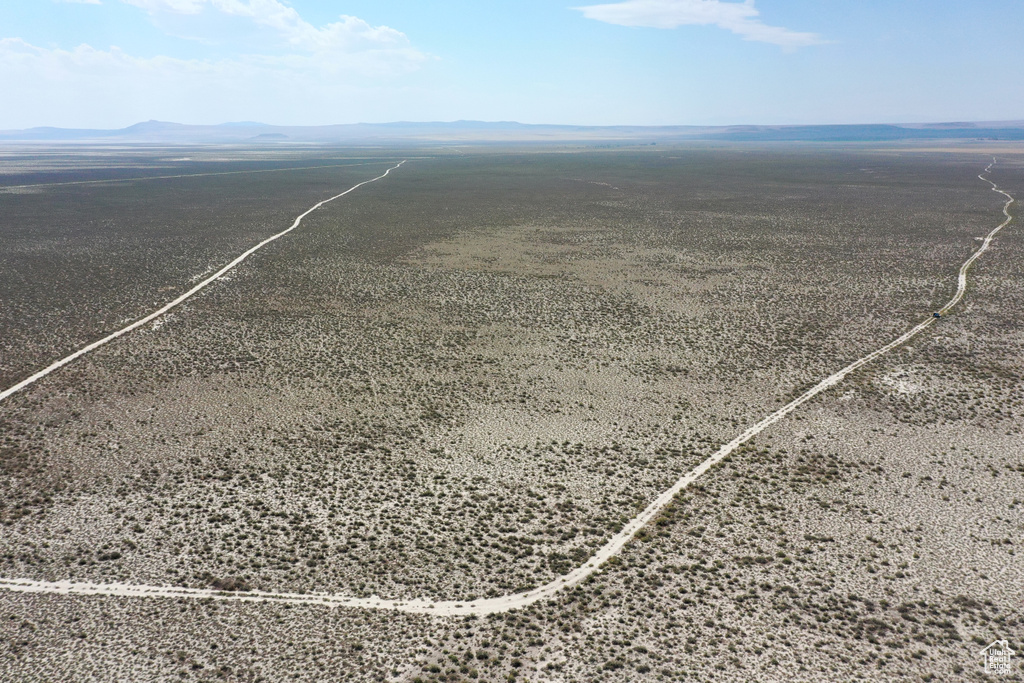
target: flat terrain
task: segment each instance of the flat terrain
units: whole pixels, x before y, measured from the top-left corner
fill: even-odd
[[[155,309],[322,200],[409,158],[400,170],[312,213],[289,234],[165,317],[75,362],[0,403],[0,577],[458,600],[503,595],[547,583],[577,566],[676,479],[743,430],[835,370],[887,343],[941,307],[956,290],[956,269],[1002,219],[1003,198],[977,177],[992,157],[968,153],[738,146],[619,150],[327,150],[158,149],[8,150],[0,159],[0,388]],[[1015,554],[1024,528],[1024,334],[1024,240],[1014,220],[975,265],[964,302],[921,336],[817,398],[706,475],[593,580],[555,600],[503,615],[455,620],[342,609],[161,599],[0,594],[0,679],[369,680],[745,680],[984,680],[978,650],[999,637],[1022,649],[1024,565]],[[988,177],[1016,197],[1024,197],[1024,156],[1001,156]]]

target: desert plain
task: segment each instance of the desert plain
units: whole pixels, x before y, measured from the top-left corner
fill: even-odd
[[[957,290],[957,270],[1004,217],[1005,200],[983,176],[1014,197],[1024,197],[1024,150],[897,146],[695,144],[652,146],[493,146],[392,148],[91,146],[0,148],[0,389],[152,312],[322,200],[405,162],[386,177],[331,202],[171,312],[69,364],[0,402],[0,578],[196,588],[236,596],[267,592],[464,603],[530,591],[578,568],[664,490],[744,430],[835,371],[888,343],[942,308]],[[689,486],[622,550],[579,585],[521,609],[455,617],[255,600],[0,592],[0,680],[317,681],[975,681],[1024,679],[1024,436],[1024,241],[1014,202],[1010,221],[971,269],[964,300],[924,331],[763,431]],[[999,638],[1021,651],[1009,676],[988,676],[980,650]]]

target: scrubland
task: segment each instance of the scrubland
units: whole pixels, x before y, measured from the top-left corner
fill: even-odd
[[[0,194],[0,330],[3,386],[155,307],[317,202],[412,156],[399,171],[309,215],[303,225],[152,326],[112,343],[0,404],[0,576],[453,600],[507,594],[548,582],[579,564],[661,491],[737,433],[833,371],[896,337],[951,298],[957,269],[1000,218],[1001,198],[975,177],[990,159],[979,155],[805,148],[424,151],[283,153],[269,160],[227,149],[213,162],[173,162],[181,173],[323,165],[317,169],[126,182],[48,185]],[[707,474],[595,577],[553,601],[487,618],[447,619],[276,605],[0,593],[0,679],[207,680],[984,680],[978,650],[998,637],[1021,645],[1023,565],[1016,554],[1024,524],[1022,240],[1015,220],[976,265],[964,303],[921,336],[819,397]],[[117,155],[47,159],[47,176],[29,175],[31,158],[7,158],[8,185],[165,173],[151,151],[130,163]],[[1024,189],[1024,157],[1006,156],[990,177],[1011,192]]]

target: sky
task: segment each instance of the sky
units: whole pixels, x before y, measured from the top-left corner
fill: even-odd
[[[6,0],[0,3],[0,130],[42,126],[118,128],[149,119],[195,124],[253,121],[282,125],[314,125],[364,122],[473,120],[586,125],[699,125],[881,123],[1024,120],[1024,89],[1015,86],[1024,3],[1019,0],[625,0],[618,2],[571,0]]]

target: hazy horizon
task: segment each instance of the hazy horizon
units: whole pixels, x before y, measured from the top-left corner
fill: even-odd
[[[445,120],[388,120],[330,121],[306,124],[286,124],[273,121],[244,120],[212,121],[189,123],[151,118],[130,123],[124,126],[110,127],[33,126],[15,130],[27,130],[33,128],[45,128],[119,131],[148,124],[197,127],[246,127],[295,128],[319,128],[349,126],[379,126],[408,125],[415,126],[471,124],[541,127],[590,128],[694,128],[721,129],[750,127],[777,128],[793,127],[894,126],[898,127],[921,126],[964,128],[983,126],[1009,126],[1016,127],[1024,125],[1024,119],[941,121],[889,121],[780,124],[768,124],[752,121],[731,124],[713,125],[687,124],[577,124],[554,121],[534,122],[530,123],[514,120],[449,119]]]
[[[47,3],[11,2],[0,8],[0,85],[14,104],[0,111],[0,130],[42,127],[117,129],[150,119],[196,125],[245,120],[284,126],[390,122],[503,121],[551,125],[850,125],[878,123],[1018,120],[1024,110],[1024,93],[1003,90],[998,55],[1014,53],[1013,32],[992,30],[1024,18],[1024,7],[1010,2],[826,6],[801,0],[628,0],[616,3],[442,3],[288,0],[53,0]]]
[[[7,0],[0,12],[0,346],[0,628],[0,681],[387,683],[763,683],[1024,680],[1021,533],[1024,529],[1024,234],[1024,92],[1012,83],[1024,2],[739,0],[445,0]]]

